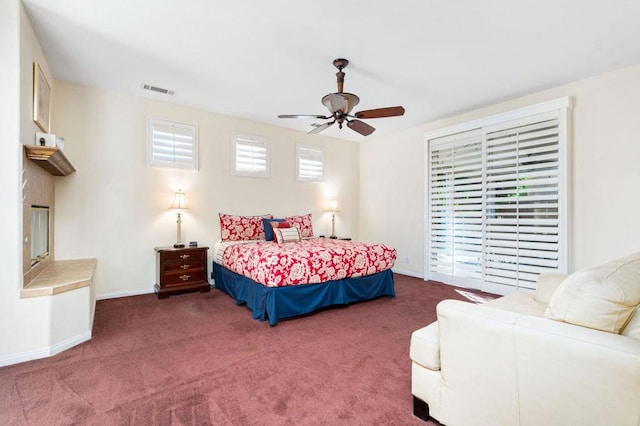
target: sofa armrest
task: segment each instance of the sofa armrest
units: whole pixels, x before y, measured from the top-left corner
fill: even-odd
[[[476,415],[474,422],[490,424],[595,424],[638,425],[640,421],[640,341],[632,338],[555,321],[458,301],[448,300],[440,303],[437,308],[440,337],[441,373],[448,390],[442,397],[442,422],[447,424],[466,423],[470,420],[454,408],[463,406]],[[480,413],[492,413],[499,418],[481,418]]]
[[[437,321],[427,326],[417,330],[412,333],[410,344],[410,359],[424,367],[433,370],[440,370],[440,350],[438,322]]]
[[[551,272],[549,273],[544,273],[539,275],[537,280],[536,287],[535,300],[541,302],[548,304],[553,294],[560,284],[569,274]]]

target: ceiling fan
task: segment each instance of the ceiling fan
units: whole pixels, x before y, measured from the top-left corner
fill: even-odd
[[[326,95],[322,98],[322,102],[328,109],[331,115],[279,115],[278,118],[296,118],[309,119],[332,120],[321,124],[311,124],[315,127],[307,134],[316,134],[326,129],[337,122],[341,130],[344,123],[351,129],[364,136],[368,136],[375,131],[375,128],[359,119],[364,119],[402,116],[405,111],[403,107],[399,106],[380,108],[361,111],[351,114],[352,109],[358,104],[360,99],[357,95],[350,93],[344,93],[343,89],[345,73],[342,70],[348,66],[349,62],[347,59],[340,58],[333,60],[333,64],[339,71],[336,73],[338,89],[337,93],[331,93]]]

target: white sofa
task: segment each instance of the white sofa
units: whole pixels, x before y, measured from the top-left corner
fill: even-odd
[[[437,307],[437,321],[414,332],[411,337],[410,356],[412,363],[412,393],[414,397],[414,414],[425,420],[431,417],[448,426],[525,425],[547,426],[554,425],[593,425],[640,426],[640,316],[638,305],[640,301],[640,253],[590,269],[568,275],[544,274],[539,277],[535,295],[518,293],[502,297],[482,305],[452,300],[441,301]]]

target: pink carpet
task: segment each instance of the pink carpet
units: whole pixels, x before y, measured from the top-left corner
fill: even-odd
[[[395,274],[397,296],[325,310],[303,317],[282,321],[275,327],[254,320],[246,306],[236,306],[230,297],[219,291],[185,294],[160,301],[153,295],[98,301],[92,340],[51,358],[0,368],[0,425],[247,425],[430,425],[413,416],[410,383],[409,343],[411,332],[433,321],[437,302],[446,298],[466,299],[453,287]]]

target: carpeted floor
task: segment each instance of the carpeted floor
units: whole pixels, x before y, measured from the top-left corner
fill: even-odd
[[[413,417],[410,377],[409,344],[411,332],[433,321],[437,302],[446,298],[466,299],[455,287],[395,274],[397,298],[386,297],[367,302],[325,310],[303,317],[282,321],[275,327],[254,320],[246,306],[236,306],[229,296],[214,289],[209,293],[192,293],[159,300],[152,294],[97,302],[92,340],[51,358],[0,368],[0,424],[7,425],[419,425],[431,425]]]

